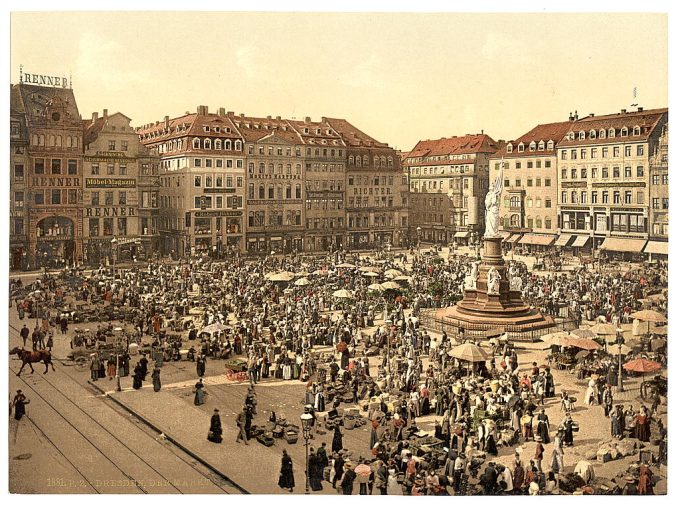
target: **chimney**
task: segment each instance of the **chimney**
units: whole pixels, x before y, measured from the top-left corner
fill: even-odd
[[[103,117],[105,120],[108,116],[108,111],[107,109],[103,109]]]
[[[570,112],[569,115],[569,121],[574,121],[574,117],[572,112]]]
[[[271,120],[272,119],[271,115],[269,115],[265,118],[267,118],[267,120]]]
[[[234,115],[234,112],[233,111],[229,111],[228,110],[227,115],[232,116]]]
[[[200,105],[197,108],[197,113],[200,115],[207,115],[208,113],[208,106]]]
[[[98,112],[93,112],[92,115],[92,121],[94,124],[98,118]]]
[[[621,114],[625,114],[627,112],[625,108],[621,109],[620,112]]]
[[[576,109],[574,112],[574,119],[575,121],[578,120],[578,113]]]
[[[484,131],[482,128],[481,133],[481,135],[484,135]]]
[[[594,118],[594,113],[589,113],[589,115],[588,116],[592,118],[593,116]]]
[[[643,107],[639,107],[637,108],[638,112],[642,112],[643,111]]]
[[[218,115],[221,116],[225,116],[225,108],[221,107],[218,110]]]
[[[311,118],[307,116],[308,117],[305,117],[304,123],[311,123]]]
[[[276,120],[280,121],[281,120],[281,116],[276,116]]]
[[[244,113],[240,113],[239,115],[242,119],[243,118],[245,117]]]
[[[169,127],[169,116],[166,115],[164,118],[165,127]]]

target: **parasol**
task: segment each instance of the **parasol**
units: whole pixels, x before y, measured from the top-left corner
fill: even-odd
[[[657,362],[642,358],[637,358],[624,364],[622,367],[628,371],[639,373],[648,373],[660,370],[662,368],[661,364],[657,363]]]
[[[390,269],[385,272],[385,277],[390,278],[394,278],[400,276],[402,276],[403,273],[398,270],[394,269]]]
[[[393,280],[393,281],[398,282],[410,282],[411,278],[411,277],[403,275],[392,278],[394,279]]]
[[[580,360],[584,359],[590,355],[591,351],[587,350],[580,350],[575,356],[576,359]]]
[[[666,340],[664,339],[652,339],[650,342],[650,347],[652,351],[658,351],[663,349],[666,345]]]
[[[603,323],[598,323],[591,327],[590,330],[597,335],[616,335],[616,329],[614,325]]]
[[[361,275],[368,277],[377,277],[380,275],[376,273],[371,271],[366,271],[361,273],[363,274]]]
[[[666,322],[667,318],[660,313],[653,310],[643,310],[630,314],[632,318],[648,322]]]
[[[381,292],[385,290],[382,286],[383,285],[379,284],[375,283],[377,284],[372,284],[368,286],[368,290],[371,291],[377,292]]]
[[[364,463],[360,463],[354,470],[357,476],[369,477],[371,475],[372,471],[370,466]]]
[[[293,273],[285,271],[284,272],[278,273],[270,277],[269,280],[275,282],[288,282],[294,279],[295,277],[294,273]]]
[[[487,353],[480,347],[472,343],[464,343],[450,350],[449,355],[458,359],[470,362],[480,362],[485,361],[488,357]]]
[[[668,333],[668,329],[667,325],[662,325],[664,326],[656,326],[650,330],[650,333],[658,335],[667,335]]]
[[[596,333],[589,329],[576,329],[571,331],[571,335],[576,336],[574,337],[580,338],[591,339],[597,337]]]
[[[591,339],[581,338],[576,338],[574,337],[567,340],[567,346],[573,347],[589,351],[596,350],[600,349],[602,347],[599,344]]]
[[[541,340],[549,345],[564,346],[568,346],[569,337],[569,333],[562,331],[550,333],[541,337]]]
[[[201,334],[202,333],[212,334],[220,331],[230,329],[226,325],[219,323],[214,323],[205,327],[201,330]]]
[[[372,266],[363,266],[359,268],[359,271],[364,272],[378,272],[380,269],[376,267]]]
[[[400,285],[393,281],[389,281],[382,284],[381,284],[384,290],[388,290],[392,289],[393,290],[397,290],[402,289]]]
[[[327,272],[322,270],[316,270],[312,272],[312,275],[316,275],[318,276],[327,274]]]
[[[353,297],[352,293],[349,291],[345,289],[342,289],[335,291],[332,295],[337,298],[348,299],[352,299]]]
[[[294,282],[295,287],[296,286],[306,286],[311,284],[311,282],[306,278],[301,278]]]

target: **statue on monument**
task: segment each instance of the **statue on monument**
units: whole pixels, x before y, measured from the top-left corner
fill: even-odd
[[[487,294],[499,295],[500,291],[500,286],[501,276],[499,272],[495,267],[491,267],[487,274]]]
[[[480,261],[473,261],[471,268],[470,273],[465,279],[465,289],[477,289],[477,280],[479,272],[479,267]]]
[[[503,168],[504,162],[501,160],[501,170],[493,185],[487,193],[485,200],[485,206],[486,210],[485,217],[485,229],[484,238],[498,237],[500,204],[500,196],[502,191],[503,179]]]

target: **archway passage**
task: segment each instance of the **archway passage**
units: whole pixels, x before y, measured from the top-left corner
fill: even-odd
[[[44,266],[57,268],[74,263],[75,247],[74,239],[75,229],[73,221],[69,218],[60,216],[55,216],[42,219],[37,223],[36,234],[37,232],[36,261],[42,268]]]

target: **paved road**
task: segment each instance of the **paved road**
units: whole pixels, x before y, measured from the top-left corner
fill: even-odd
[[[134,418],[88,387],[81,372],[72,372],[70,367],[57,363],[56,370],[43,374],[43,367],[37,366],[34,374],[25,369],[20,378],[15,375],[21,365],[14,355],[10,362],[10,385],[11,393],[21,388],[30,400],[27,417],[18,422],[13,419],[10,428],[10,492],[68,493],[233,493],[238,492],[232,485],[208,471],[167,441],[160,439]],[[10,345],[18,344],[19,338],[16,329],[10,329]]]

